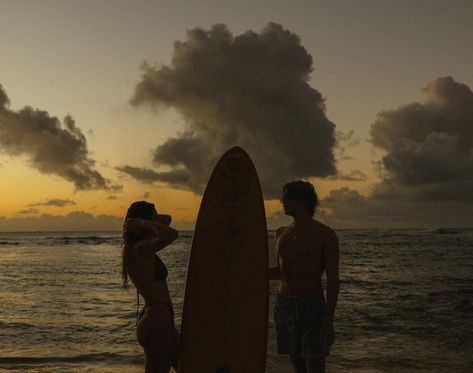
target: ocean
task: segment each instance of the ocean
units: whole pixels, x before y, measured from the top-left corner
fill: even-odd
[[[473,230],[440,230],[339,230],[341,257],[341,288],[335,319],[336,341],[327,360],[328,372],[473,372]],[[136,293],[133,289],[126,291],[121,289],[120,267],[121,263],[121,238],[119,232],[57,232],[53,233],[0,233],[0,371],[57,372],[143,372],[144,354],[135,339]],[[187,264],[193,232],[181,232],[180,237],[160,254],[168,267],[170,292],[175,306],[176,324],[180,326]],[[273,314],[277,282],[271,281],[270,292],[268,360],[277,359]],[[273,232],[269,232],[270,252],[270,265],[274,264]]]

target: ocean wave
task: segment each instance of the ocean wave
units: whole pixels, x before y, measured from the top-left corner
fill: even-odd
[[[464,231],[460,229],[452,229],[440,228],[431,231],[432,234],[437,234],[441,235],[446,234],[453,234],[455,235],[464,233]]]
[[[0,241],[0,245],[8,246],[12,245],[16,245],[15,246],[20,244],[19,242],[15,241]]]
[[[27,323],[17,322],[8,322],[0,321],[0,329],[8,329],[12,328],[19,329],[26,329],[33,328],[36,326]]]
[[[63,236],[61,237],[46,237],[45,239],[38,241],[38,244],[44,246],[74,245],[97,245],[106,244],[119,245],[123,242],[121,237],[117,237],[83,236]]]

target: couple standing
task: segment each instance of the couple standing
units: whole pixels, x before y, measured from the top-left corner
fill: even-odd
[[[285,214],[293,217],[293,224],[277,229],[275,237],[275,243],[277,266],[268,270],[268,279],[279,280],[279,290],[275,306],[274,317],[277,335],[278,353],[289,355],[295,373],[325,372],[325,359],[334,340],[333,319],[339,291],[339,253],[337,236],[333,230],[312,218],[319,203],[313,184],[302,181],[294,181],[284,185],[281,201],[283,205]],[[145,372],[168,372],[172,366],[177,373],[179,335],[174,325],[173,308],[166,281],[167,273],[166,267],[156,253],[174,241],[179,233],[170,227],[171,216],[158,214],[153,204],[141,201],[132,204],[127,213],[124,228],[123,263],[122,271],[123,287],[128,288],[128,276],[146,302],[137,324],[137,338],[145,353],[146,359]],[[325,299],[320,279],[325,271],[327,278],[327,301]]]

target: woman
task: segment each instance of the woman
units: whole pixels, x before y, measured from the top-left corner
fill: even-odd
[[[146,359],[145,372],[162,373],[168,373],[171,366],[177,371],[177,363],[179,336],[174,324],[173,306],[170,297],[166,280],[167,276],[166,266],[156,254],[175,240],[179,233],[169,226],[171,222],[171,216],[158,214],[153,204],[143,201],[139,201],[131,204],[126,215],[124,227],[123,259],[122,276],[124,289],[128,288],[128,276],[137,289],[137,297],[139,302],[139,293],[144,299],[145,305],[137,322],[137,338],[139,343],[144,349]]]

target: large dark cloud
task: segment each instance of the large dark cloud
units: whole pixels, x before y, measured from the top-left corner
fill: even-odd
[[[249,31],[234,37],[224,25],[219,24],[206,31],[199,28],[188,31],[186,41],[179,41],[175,43],[171,65],[156,67],[144,63],[141,81],[137,84],[131,103],[136,106],[171,107],[178,110],[183,116],[188,127],[185,132],[169,139],[154,150],[153,161],[156,166],[170,168],[166,182],[182,185],[183,179],[186,187],[198,193],[202,191],[211,169],[222,152],[234,145],[240,145],[248,151],[256,163],[266,197],[277,196],[283,183],[289,179],[330,176],[336,173],[333,151],[335,144],[335,125],[326,117],[323,96],[307,83],[313,68],[312,57],[301,44],[298,36],[277,24],[271,23],[259,33]]]
[[[371,137],[373,145],[387,152],[381,160],[386,179],[376,187],[375,193],[379,198],[388,197],[394,193],[406,198],[429,200],[460,200],[473,202],[473,93],[468,86],[455,82],[452,77],[437,78],[424,89],[427,97],[425,103],[414,103],[402,106],[397,109],[380,113],[376,122],[371,127]]]
[[[70,116],[65,117],[62,124],[57,117],[50,116],[48,112],[28,107],[15,111],[9,109],[9,101],[6,93],[0,84],[0,151],[12,156],[27,156],[30,166],[45,174],[56,175],[73,183],[77,190],[102,189],[116,190],[121,187],[112,184],[94,169],[95,161],[90,158],[85,137]]]
[[[425,88],[426,101],[422,103],[413,103],[380,113],[371,128],[371,140],[374,146],[385,152],[379,165],[383,180],[374,185],[372,193],[366,197],[354,190],[343,188],[332,191],[322,202],[321,218],[338,226],[353,227],[414,227],[437,226],[473,226],[473,93],[468,86],[456,82],[450,77],[436,79]]]

